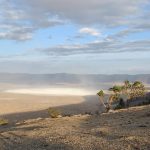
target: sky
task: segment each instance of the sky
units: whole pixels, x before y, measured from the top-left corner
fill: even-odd
[[[150,74],[150,0],[81,0],[12,0],[0,0],[0,72],[19,73],[65,73],[88,74]]]

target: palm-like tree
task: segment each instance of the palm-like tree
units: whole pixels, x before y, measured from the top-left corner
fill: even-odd
[[[139,96],[144,96],[145,94],[145,88],[142,82],[138,81],[136,81],[132,84],[132,88],[131,92],[132,98],[141,97]]]
[[[134,87],[139,88],[144,85],[143,84],[143,83],[139,81],[135,81],[133,84]]]
[[[116,85],[114,86],[108,90],[113,92],[114,93],[110,95],[108,104],[109,104],[110,107],[113,102],[117,102],[120,98],[120,96],[123,90],[123,86]]]
[[[130,98],[130,93],[132,85],[131,84],[129,80],[125,80],[124,82],[123,89],[124,94],[126,95],[129,100]]]
[[[130,85],[130,84],[129,80],[126,80],[125,79],[124,84],[127,89]]]
[[[109,99],[108,104],[110,105],[114,102],[118,100],[119,98],[117,95],[113,94],[109,96]]]
[[[100,102],[102,103],[105,108],[106,108],[106,106],[104,102],[104,95],[105,95],[103,90],[100,90],[97,94],[100,98]]]
[[[119,105],[122,105],[123,107],[128,106],[129,102],[128,104],[129,101],[135,99],[133,98],[144,97],[146,92],[145,89],[144,85],[143,83],[139,81],[135,81],[134,83],[130,83],[127,79],[122,86],[118,85],[116,85],[109,89],[109,91],[112,91],[111,96],[110,94],[108,102],[106,105],[104,102],[104,94],[103,90],[101,90],[97,93],[100,98],[101,103],[103,104],[107,111],[107,108],[110,108],[111,105],[119,102]]]
[[[113,86],[113,87],[109,89],[109,91],[113,91],[115,95],[116,94],[120,94],[120,93],[122,90],[122,86],[118,86],[117,85]]]

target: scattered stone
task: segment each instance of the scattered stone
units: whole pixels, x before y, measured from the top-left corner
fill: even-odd
[[[83,114],[79,114],[77,115],[73,115],[73,117],[81,117],[82,115]]]
[[[57,118],[62,118],[62,116],[60,115],[58,115]]]
[[[145,114],[147,115],[145,116],[150,117],[150,112]]]
[[[116,111],[111,109],[107,112],[110,113],[115,113]]]
[[[85,114],[92,115],[92,112],[85,112]]]
[[[37,121],[43,119],[41,118],[33,119],[22,122],[18,122],[15,124],[21,124],[23,126],[15,127],[14,126],[3,129],[0,132],[0,149],[7,150],[5,149],[20,150],[25,150],[29,149],[38,150],[48,150],[53,149],[51,150],[57,149],[64,150],[62,149],[69,150],[75,150],[82,149],[89,150],[93,149],[94,150],[98,150],[103,149],[101,150],[115,149],[122,150],[120,149],[130,150],[137,149],[146,150],[150,149],[149,132],[148,133],[149,125],[149,117],[138,117],[145,114],[150,110],[150,106],[147,106],[142,109],[134,111],[134,113],[128,111],[114,114],[112,113],[107,113],[107,115],[99,115],[101,116],[96,115],[88,117],[85,117],[89,115],[75,115],[72,117],[64,117],[60,119],[53,119],[49,118]],[[127,123],[133,123],[132,126]],[[124,119],[121,118],[124,114]],[[28,124],[23,124],[22,123],[26,122]],[[142,126],[144,128],[138,128]],[[29,124],[31,122],[34,124]],[[135,117],[132,115],[135,114]]]
[[[148,127],[145,125],[140,125],[137,127]]]
[[[42,145],[45,147],[46,147],[50,146],[47,144]]]
[[[35,122],[42,120],[44,119],[42,118],[38,118],[34,119],[24,120],[23,123],[27,124]]]
[[[42,118],[38,117],[40,118],[35,119],[36,121],[43,120],[43,118]]]
[[[131,121],[129,119],[128,124],[131,124]]]
[[[16,125],[21,125],[25,122],[17,122]]]

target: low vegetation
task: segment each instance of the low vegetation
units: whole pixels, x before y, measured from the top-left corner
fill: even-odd
[[[48,110],[48,114],[49,114],[51,118],[58,118],[60,115],[61,117],[61,115],[60,111],[54,108],[49,108]]]
[[[4,119],[1,119],[0,117],[0,126],[3,126],[8,124],[8,120]]]
[[[139,81],[136,81],[132,83],[127,80],[121,85],[114,85],[113,87],[109,88],[109,90],[111,93],[106,103],[104,103],[104,98],[105,94],[103,90],[100,90],[97,94],[100,98],[101,103],[103,104],[107,111],[111,108],[112,109],[121,109],[127,107],[129,107],[130,102],[134,100],[136,100],[140,98],[144,100],[147,99],[146,94],[146,92],[145,87],[143,83]],[[145,101],[147,102],[143,101],[139,104],[149,104],[149,100]]]

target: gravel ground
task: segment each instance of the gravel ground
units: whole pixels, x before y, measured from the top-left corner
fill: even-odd
[[[40,118],[37,119],[27,120],[23,122],[18,122],[17,124],[3,127],[0,127],[0,150],[149,150],[150,148],[150,105],[146,106],[134,107],[133,108],[117,111],[110,113],[98,115],[77,115],[70,117],[65,117],[54,119],[48,118],[44,119]]]

